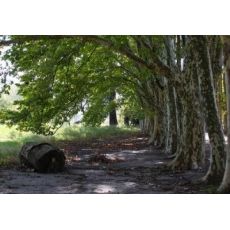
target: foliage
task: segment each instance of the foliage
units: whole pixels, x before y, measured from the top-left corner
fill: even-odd
[[[125,90],[129,89],[129,98],[133,97],[132,101],[136,100],[135,93],[135,89],[137,83],[126,69],[132,69],[131,71],[135,72],[135,67],[131,67],[132,63],[125,57],[111,50],[93,43],[87,43],[75,37],[71,38],[51,39],[44,37],[40,40],[31,40],[14,44],[4,55],[4,59],[12,62],[7,72],[16,77],[20,72],[19,94],[23,97],[19,100],[15,101],[16,110],[2,109],[0,116],[1,120],[6,124],[10,126],[16,124],[20,130],[29,131],[39,134],[43,134],[47,135],[54,134],[59,127],[65,122],[70,120],[72,116],[78,113],[81,109],[82,102],[86,102],[86,109],[83,120],[88,125],[97,126],[101,124],[109,112],[114,109],[122,106],[122,100],[111,102],[108,98],[112,91],[117,91],[122,99]],[[114,48],[134,46],[132,40],[129,36],[118,36],[114,37],[108,36],[105,38],[117,44]],[[12,39],[16,38],[20,41],[24,40],[23,36],[12,36]]]

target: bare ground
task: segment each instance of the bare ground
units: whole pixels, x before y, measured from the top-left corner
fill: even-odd
[[[61,173],[53,174],[40,174],[33,171],[21,168],[17,165],[12,168],[4,168],[0,169],[0,193],[35,194],[66,194],[70,193],[77,194],[105,193],[122,194],[156,194],[179,193],[213,193],[217,187],[194,183],[205,174],[206,169],[191,170],[182,172],[178,171],[173,172],[167,168],[167,164],[170,160],[168,156],[161,150],[147,145],[147,137],[142,134],[136,134],[131,136],[124,136],[103,140],[99,139],[88,142],[71,141],[58,143],[59,147],[65,151],[67,158],[65,170]]]

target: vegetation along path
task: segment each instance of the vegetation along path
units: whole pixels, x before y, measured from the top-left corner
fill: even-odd
[[[128,194],[133,193],[140,194],[151,193],[207,193],[212,192],[217,188],[201,184],[195,182],[205,174],[206,169],[201,169],[185,171],[173,171],[167,168],[167,163],[171,161],[170,157],[160,149],[147,145],[148,140],[146,136],[140,133],[137,133],[113,138],[99,139],[88,141],[59,141],[58,144],[65,152],[67,156],[66,166],[64,172],[56,174],[45,174],[37,173],[31,170],[21,168],[16,164],[14,168],[10,167],[1,168],[0,173],[0,193],[24,193],[28,194],[33,193],[77,193],[116,193]]]

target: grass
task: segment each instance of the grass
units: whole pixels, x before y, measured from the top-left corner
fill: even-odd
[[[101,127],[84,127],[77,125],[68,126],[61,128],[53,137],[49,136],[35,135],[29,132],[22,132],[18,131],[14,126],[10,128],[5,126],[0,126],[0,166],[6,165],[17,162],[17,153],[19,152],[22,145],[27,142],[57,142],[61,140],[74,140],[78,141],[85,140],[110,138],[118,136],[126,135],[138,132],[138,128],[114,127],[105,126]]]
[[[60,131],[56,133],[55,138],[57,140],[89,140],[93,139],[110,138],[123,135],[131,134],[139,131],[138,130],[137,128],[115,127],[106,126],[100,127],[84,127],[76,126],[72,126],[70,127],[64,128],[60,130]]]

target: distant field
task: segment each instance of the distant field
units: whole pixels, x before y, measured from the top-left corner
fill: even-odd
[[[116,127],[111,127],[107,126],[99,127],[84,127],[77,125],[68,126],[60,128],[54,136],[49,136],[35,135],[29,132],[20,132],[14,127],[9,128],[9,127],[2,125],[0,128],[0,165],[8,164],[11,161],[16,161],[16,155],[20,149],[22,145],[26,142],[38,142],[42,141],[53,142],[61,140],[88,140],[96,138],[112,138],[110,137],[125,135],[137,132],[140,130],[136,128]]]

